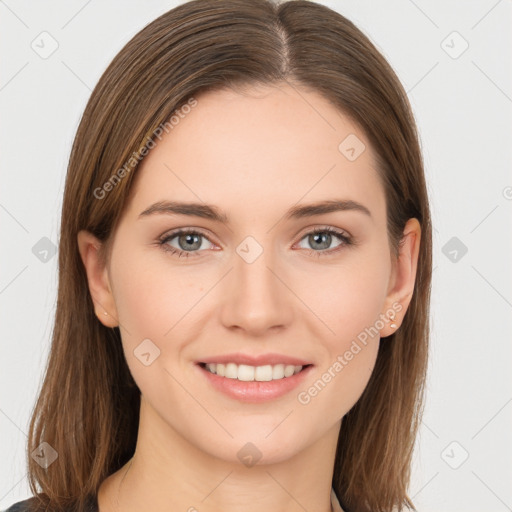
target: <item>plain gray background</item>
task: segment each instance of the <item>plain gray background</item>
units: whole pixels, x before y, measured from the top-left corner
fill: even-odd
[[[432,333],[427,401],[424,418],[415,453],[410,495],[420,512],[512,511],[512,379],[512,285],[511,273],[512,236],[512,143],[511,0],[458,1],[394,0],[385,1],[319,1],[341,13],[363,30],[391,63],[409,95],[420,131],[434,224],[434,267],[432,297]],[[68,155],[83,108],[101,73],[124,44],[148,22],[182,2],[168,1],[56,0],[52,1],[0,0],[0,52],[1,166],[0,217],[2,229],[0,295],[2,354],[1,358],[0,449],[0,510],[30,495],[25,468],[25,446],[29,417],[41,380],[48,351],[56,298],[57,258],[50,249],[58,244],[61,202]]]

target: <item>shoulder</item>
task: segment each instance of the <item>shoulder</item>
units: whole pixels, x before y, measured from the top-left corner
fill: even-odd
[[[36,497],[33,497],[17,502],[12,505],[8,508],[0,512],[26,512],[36,510],[39,501]]]
[[[43,505],[40,499],[36,495],[29,498],[15,503],[5,510],[1,510],[0,512],[53,512],[47,506]],[[87,512],[98,512],[98,505],[95,497],[89,495],[87,498],[84,510]],[[69,509],[65,509],[65,512],[76,512],[76,507],[70,507]]]

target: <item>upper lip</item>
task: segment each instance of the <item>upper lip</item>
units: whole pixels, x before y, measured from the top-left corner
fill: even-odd
[[[220,364],[234,363],[238,365],[242,364],[252,366],[276,365],[281,364],[299,366],[304,366],[313,364],[305,360],[298,358],[275,353],[261,354],[263,355],[256,356],[238,353],[234,353],[208,357],[197,362],[200,363],[222,363]]]

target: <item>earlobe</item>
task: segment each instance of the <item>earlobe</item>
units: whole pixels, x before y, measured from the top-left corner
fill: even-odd
[[[102,242],[89,232],[82,229],[77,236],[77,241],[80,254],[87,277],[89,289],[94,306],[95,312],[101,322],[108,327],[116,327],[118,324],[116,307],[109,280],[107,269],[100,260],[99,252]]]
[[[421,226],[419,222],[416,218],[411,218],[407,222],[403,232],[404,236],[399,247],[399,255],[397,259],[394,263],[395,266],[393,271],[394,283],[386,298],[384,314],[388,320],[381,331],[381,338],[389,336],[399,329],[409,305],[413,295],[416,277],[421,237]]]

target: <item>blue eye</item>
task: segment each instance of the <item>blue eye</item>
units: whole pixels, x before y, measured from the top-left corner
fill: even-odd
[[[157,242],[163,250],[179,257],[197,257],[196,253],[204,248],[201,239],[209,240],[204,234],[197,230],[191,229],[180,229],[166,235]],[[317,256],[330,255],[337,252],[346,246],[353,245],[353,241],[351,237],[343,232],[331,227],[319,228],[304,235],[301,240],[307,239],[307,242],[312,245],[320,245],[319,250],[305,248],[311,254]],[[341,242],[333,249],[326,250],[332,243],[333,236]],[[168,243],[175,239],[178,239],[178,244],[181,248],[174,247]]]
[[[179,257],[183,256],[188,257],[194,252],[201,249],[202,244],[200,238],[207,239],[205,235],[198,231],[190,229],[181,229],[166,236],[162,239],[158,241],[163,250],[172,254],[176,254]],[[177,237],[180,246],[186,249],[191,249],[191,251],[179,249],[168,244],[169,242]]]
[[[319,244],[321,250],[307,249],[309,253],[318,256],[330,255],[340,250],[345,246],[352,245],[352,239],[349,235],[330,227],[327,227],[318,229],[306,234],[301,240],[307,239],[307,242],[311,245]],[[333,238],[333,236],[341,241],[334,249],[322,250],[328,248],[324,246],[330,246]]]

